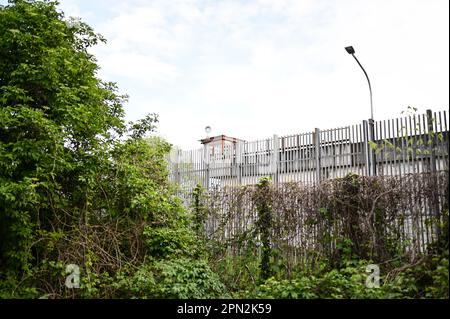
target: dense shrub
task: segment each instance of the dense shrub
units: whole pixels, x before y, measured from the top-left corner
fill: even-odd
[[[402,265],[405,270],[394,269],[393,272],[402,271],[393,278],[389,280],[386,275],[381,277],[380,287],[367,288],[365,282],[367,277],[366,266],[370,263],[365,261],[353,262],[347,262],[346,266],[340,269],[335,269],[310,273],[299,272],[291,279],[276,280],[273,276],[252,291],[239,292],[240,294],[257,298],[306,299],[324,298],[339,299],[398,298],[449,298],[449,282],[448,255],[445,257],[432,257],[415,265]]]
[[[160,261],[155,264],[158,275],[155,296],[163,298],[215,298],[226,297],[224,286],[221,282],[218,275],[213,272],[205,260],[197,260],[182,258],[165,261]]]
[[[198,297],[217,296],[221,291],[220,283],[204,261],[204,251],[190,226],[190,219],[169,183],[165,157],[172,146],[166,142],[146,134],[154,131],[158,118],[154,113],[133,123],[125,123],[123,107],[126,97],[118,94],[115,84],[101,81],[96,75],[98,68],[95,59],[87,49],[104,39],[81,21],[66,20],[57,9],[57,2],[15,0],[0,8],[0,134],[0,298],[59,298]],[[66,268],[71,263],[80,268],[80,288],[65,287]]]
[[[342,178],[326,181],[319,185],[307,186],[297,183],[274,185],[265,184],[263,192],[260,185],[235,188],[214,189],[198,197],[197,204],[205,214],[203,220],[208,231],[206,242],[209,248],[211,264],[235,297],[314,298],[446,298],[448,294],[448,199],[444,192],[448,187],[448,172],[444,171],[437,174],[425,173],[402,176],[364,177],[352,174]],[[366,289],[364,282],[366,276],[364,259],[383,266],[382,285],[379,289]],[[266,276],[269,272],[272,277],[259,286],[260,280],[265,278],[258,266],[264,265]],[[436,229],[440,234],[435,242],[422,246],[423,242],[431,239],[430,233],[437,234]],[[439,218],[431,211],[440,206],[443,211]],[[412,233],[405,232],[406,227],[411,227]]]

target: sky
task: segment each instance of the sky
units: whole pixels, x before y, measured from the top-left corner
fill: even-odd
[[[372,86],[375,119],[397,118],[408,106],[417,107],[420,113],[429,108],[437,111],[447,109],[449,104],[449,0],[240,0],[130,0],[60,0],[60,8],[68,16],[80,17],[106,38],[108,42],[91,49],[100,64],[99,78],[117,82],[121,92],[131,96],[125,107],[127,120],[136,120],[154,112],[160,117],[157,134],[183,149],[200,148],[199,139],[206,137],[205,126],[211,126],[211,136],[223,134],[247,140],[252,140],[312,131],[316,127],[324,129],[356,124],[370,117],[370,104],[368,84],[362,70],[344,48],[351,45],[355,48],[357,57],[368,73]]]

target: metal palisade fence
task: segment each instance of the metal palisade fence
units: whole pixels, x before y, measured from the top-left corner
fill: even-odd
[[[334,256],[339,238],[345,237],[347,226],[358,227],[358,238],[351,238],[362,247],[371,247],[370,252],[389,259],[399,251],[408,252],[411,258],[425,251],[428,244],[438,238],[440,230],[437,226],[442,220],[442,214],[448,207],[448,155],[449,139],[447,111],[433,112],[429,110],[424,114],[413,114],[389,120],[369,121],[333,129],[316,129],[312,132],[281,136],[248,142],[236,140],[215,149],[205,145],[202,149],[186,151],[173,150],[168,157],[170,179],[178,185],[178,195],[194,214],[203,213],[205,239],[222,244],[227,254],[236,255],[245,254],[244,249],[254,249],[254,254],[259,254],[259,246],[252,248],[252,239],[260,244],[259,236],[255,231],[259,214],[257,210],[257,187],[253,187],[263,176],[271,176],[273,183],[266,195],[273,212],[272,246],[279,248],[289,267],[293,267],[297,262],[310,263],[317,255]],[[359,185],[355,194],[347,194],[345,183],[354,179],[350,172],[360,176],[353,181]],[[201,197],[194,190],[199,184],[205,191]],[[373,217],[375,210],[380,214],[377,226]],[[392,245],[397,246],[395,253],[391,252]],[[344,214],[355,209],[357,213]]]
[[[200,185],[206,189],[218,189],[232,186],[255,185],[262,176],[271,176],[275,184],[289,182],[298,182],[308,185],[314,185],[325,180],[342,177],[350,173],[366,176],[394,176],[414,173],[443,171],[448,170],[448,153],[449,139],[448,124],[449,120],[447,111],[434,112],[427,110],[426,114],[413,114],[393,119],[374,121],[365,121],[361,123],[332,129],[316,129],[312,132],[281,136],[274,135],[270,138],[252,141],[238,141],[224,146],[220,153],[210,151],[206,146],[196,150],[172,150],[168,158],[171,181],[179,185],[179,196],[187,200],[196,186]]]

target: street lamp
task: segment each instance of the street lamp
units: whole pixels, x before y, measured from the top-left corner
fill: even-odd
[[[350,54],[351,54],[363,71],[367,79],[369,87],[370,94],[371,112],[371,118],[372,122],[374,120],[373,113],[373,108],[372,95],[372,91],[370,81],[368,76],[365,70],[360,63],[354,54],[355,54],[355,51],[353,47],[351,46],[347,46],[349,47],[345,47],[346,51]]]
[[[209,137],[209,133],[211,132],[211,127],[209,126],[207,126],[205,127],[206,137]]]
[[[374,123],[373,112],[372,91],[370,81],[368,76],[365,70],[360,63],[354,54],[355,54],[355,49],[351,46],[347,46],[349,47],[345,47],[346,51],[353,56],[356,61],[363,71],[367,79],[369,87],[370,94],[371,112],[371,117],[369,121],[369,141],[374,141]],[[368,170],[369,175],[376,175],[376,157],[375,153],[370,147],[368,150],[367,164]]]

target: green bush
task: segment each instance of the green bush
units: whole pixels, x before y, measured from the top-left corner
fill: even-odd
[[[429,255],[422,258],[415,265],[405,265],[401,267],[402,271],[384,286],[384,290],[386,298],[418,298],[449,299],[449,266],[448,251],[442,255]]]
[[[144,230],[145,242],[148,253],[153,256],[166,258],[166,257],[193,256],[198,255],[199,251],[197,247],[198,243],[194,234],[190,229],[183,227],[178,228],[160,227],[162,228],[146,226]]]
[[[92,298],[205,297],[218,295],[221,285],[202,257],[204,251],[191,228],[190,221],[179,199],[174,196],[173,187],[169,182],[166,156],[172,145],[159,138],[145,136],[154,131],[158,118],[154,113],[133,123],[125,123],[123,105],[128,97],[119,94],[115,83],[104,82],[97,77],[98,66],[95,57],[88,53],[88,49],[104,39],[84,23],[65,18],[56,1],[33,1],[15,0],[0,6],[0,125],[0,298]],[[65,267],[68,263],[80,266],[80,289],[65,288]]]
[[[367,274],[365,270],[368,262],[362,261],[360,262],[348,262],[346,266],[340,269],[334,269],[325,271],[321,270],[313,273],[299,272],[291,279],[277,280],[273,277],[268,279],[265,283],[255,289],[254,296],[258,298],[276,298],[289,299],[293,298],[308,299],[320,298],[343,299],[347,299],[376,298],[380,297],[379,288],[368,288],[364,285]]]
[[[161,298],[178,298],[182,299],[191,298],[201,299],[210,298],[222,298],[227,296],[224,285],[221,282],[217,274],[212,271],[205,260],[196,260],[184,258],[156,262],[155,267],[157,274],[155,290],[155,296]]]
[[[366,288],[365,281],[368,274],[364,271],[369,263],[364,261],[354,262],[347,262],[344,268],[309,273],[299,272],[291,279],[276,280],[273,276],[252,291],[241,292],[241,294],[255,298],[308,299],[322,298],[341,299],[397,298],[449,298],[449,280],[448,257],[428,257],[417,265],[404,265],[405,270],[387,282],[383,282],[387,277],[381,275],[380,288]]]

